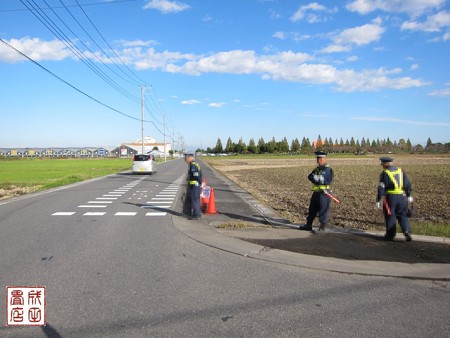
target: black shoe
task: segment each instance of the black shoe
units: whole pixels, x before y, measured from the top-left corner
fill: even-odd
[[[302,225],[300,226],[299,226],[298,230],[310,231],[314,230],[313,229],[311,225]]]
[[[412,240],[411,234],[409,233],[404,233],[405,238],[406,242],[411,242]]]
[[[385,236],[387,235],[383,236],[383,240],[386,241],[394,242],[394,238],[389,236]]]
[[[325,233],[327,225],[325,224],[320,224],[319,229],[319,231],[324,231]]]

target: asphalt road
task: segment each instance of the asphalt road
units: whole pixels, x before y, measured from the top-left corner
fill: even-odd
[[[0,327],[0,336],[5,337],[234,337],[294,337],[378,337],[382,336],[435,337],[450,337],[450,282],[420,281],[396,278],[350,275],[319,271],[252,259],[215,249],[188,238],[173,225],[174,218],[183,217],[180,212],[186,166],[181,159],[160,165],[157,175],[136,176],[124,174],[110,176],[60,189],[0,203],[0,269],[1,303],[5,304],[6,286],[47,286],[47,327]],[[6,322],[5,308],[0,305],[0,321]]]

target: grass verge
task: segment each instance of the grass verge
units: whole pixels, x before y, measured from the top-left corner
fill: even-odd
[[[8,198],[35,191],[53,188],[85,180],[103,176],[131,169],[132,164],[131,159],[109,158],[81,159],[45,159],[36,158],[24,159],[0,160],[0,199]]]

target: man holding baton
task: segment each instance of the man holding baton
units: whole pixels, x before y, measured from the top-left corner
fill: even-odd
[[[315,153],[318,166],[308,175],[308,179],[313,183],[313,193],[310,202],[306,225],[300,226],[298,230],[304,230],[311,231],[313,222],[316,216],[319,215],[320,226],[319,228],[320,232],[325,230],[329,221],[329,210],[331,199],[338,203],[340,202],[331,194],[329,189],[333,179],[333,170],[327,163],[326,152],[318,151]]]
[[[386,232],[384,239],[388,241],[393,241],[396,234],[396,221],[397,219],[407,242],[412,241],[411,232],[411,228],[406,214],[408,206],[408,203],[412,203],[413,199],[411,195],[411,184],[404,171],[400,168],[396,168],[393,164],[393,159],[389,157],[381,157],[380,160],[383,167],[383,171],[380,175],[380,179],[377,196],[376,203],[377,208],[381,208],[382,199],[384,198],[383,205],[383,209],[386,226]]]

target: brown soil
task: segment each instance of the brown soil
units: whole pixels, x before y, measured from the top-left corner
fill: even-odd
[[[207,160],[216,168],[254,196],[269,205],[283,217],[294,223],[304,223],[311,195],[311,183],[307,180],[307,176],[316,166],[315,159],[282,159],[278,160],[262,159],[251,160],[247,159],[231,159]],[[376,191],[381,170],[378,157],[364,157],[362,158],[329,158],[329,165],[334,169],[335,177],[332,185],[333,193],[342,201],[339,205],[333,203],[331,213],[331,225],[344,228],[370,229],[384,224],[383,216],[380,210],[375,209]],[[446,156],[426,157],[407,156],[395,158],[395,164],[403,168],[412,182],[413,186],[413,194],[417,211],[416,219],[442,226],[450,224],[450,157]]]

